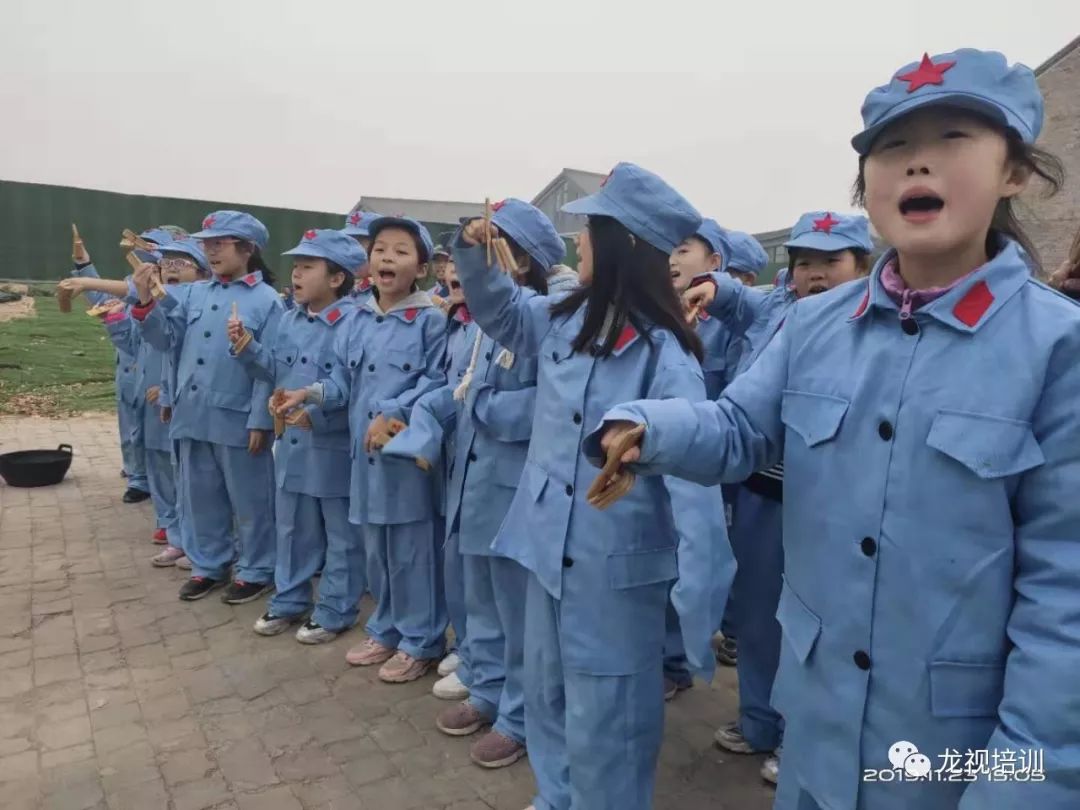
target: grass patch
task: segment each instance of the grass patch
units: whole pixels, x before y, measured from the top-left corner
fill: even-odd
[[[59,313],[55,298],[35,297],[35,316],[0,322],[0,414],[62,416],[91,411],[115,411],[115,350],[98,319],[85,316],[81,298],[75,300],[72,314]]]

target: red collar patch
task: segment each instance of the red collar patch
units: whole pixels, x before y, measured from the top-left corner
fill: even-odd
[[[362,280],[358,288],[359,292],[366,292],[371,288],[372,284],[370,277],[369,277]]]
[[[867,310],[870,298],[870,292],[868,287],[858,307],[851,318],[858,318]]]
[[[613,347],[613,350],[617,352],[621,350],[632,342],[637,338],[638,334],[636,330],[631,324],[627,324],[623,329]]]
[[[417,317],[419,313],[420,309],[415,307],[406,309],[403,314],[406,321],[412,323]]]
[[[813,221],[813,231],[818,232],[824,232],[831,235],[831,231],[834,226],[840,224],[840,220],[835,219],[831,213],[832,212],[827,212],[825,217]]]
[[[339,308],[335,307],[326,314],[326,320],[332,325],[342,318],[342,313]]]
[[[258,275],[254,273],[250,273],[242,278],[241,280],[250,287],[254,287],[259,281]]]
[[[993,303],[995,298],[985,281],[980,281],[967,292],[953,308],[953,314],[960,321],[969,327],[974,327],[982,318]]]
[[[466,304],[456,304],[452,315],[453,319],[463,324],[468,324],[472,322],[472,317]]]
[[[937,64],[933,63],[928,54],[924,53],[921,62],[916,69],[905,74],[896,75],[896,80],[909,82],[907,93],[912,93],[926,85],[944,85],[944,73],[956,65],[955,61],[942,62]]]

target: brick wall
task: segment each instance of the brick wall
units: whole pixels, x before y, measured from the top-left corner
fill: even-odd
[[[1045,199],[1041,182],[1033,184],[1018,207],[1018,214],[1040,254],[1044,269],[1049,272],[1056,268],[1064,259],[1080,224],[1080,37],[1061,53],[1041,69],[1038,81],[1044,95],[1046,108],[1044,125],[1038,145],[1056,155],[1065,165],[1066,178],[1064,187],[1054,198]]]

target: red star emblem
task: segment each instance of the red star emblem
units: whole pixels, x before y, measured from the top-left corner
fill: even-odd
[[[505,205],[505,201],[500,201],[492,204],[491,208],[493,212],[497,212]]]
[[[309,241],[315,239],[317,235],[316,229],[308,229],[304,234],[304,239]]]
[[[906,92],[911,93],[926,85],[942,85],[944,81],[944,73],[956,65],[955,61],[942,62],[937,64],[933,63],[928,54],[924,53],[919,66],[914,70],[905,74],[896,75],[896,79],[910,83]]]
[[[338,321],[342,316],[341,309],[335,308],[327,313],[327,318],[328,322],[332,325]]]
[[[824,232],[831,235],[831,231],[834,226],[840,224],[840,220],[833,218],[831,212],[827,212],[825,217],[813,221],[813,231],[818,232]]]
[[[350,214],[349,219],[349,223],[354,226],[359,224],[361,220],[361,215],[359,211],[355,211]]]
[[[213,215],[204,218],[202,225],[203,229],[209,229],[213,226],[215,219]]]

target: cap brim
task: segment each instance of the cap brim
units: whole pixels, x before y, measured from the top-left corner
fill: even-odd
[[[367,237],[371,235],[366,227],[348,225],[342,229],[342,232],[350,236],[360,236]]]
[[[609,205],[602,192],[594,194],[570,202],[562,206],[560,210],[566,213],[584,215],[596,215],[614,217],[618,215],[617,211]]]
[[[948,92],[915,97],[898,104],[883,118],[872,126],[855,135],[851,140],[852,147],[861,155],[868,154],[875,140],[888,125],[918,109],[935,106],[954,107],[988,117],[992,121],[1002,126],[1019,130],[1015,122],[1010,121],[1004,111],[996,104],[984,98],[969,94]]]
[[[797,248],[811,249],[826,252],[832,252],[850,249],[866,250],[865,245],[839,234],[829,234],[818,232],[809,232],[784,243],[784,247],[788,249]]]
[[[190,234],[190,238],[197,239],[222,238],[229,237],[233,237],[233,234],[222,231],[211,229],[206,229]]]

